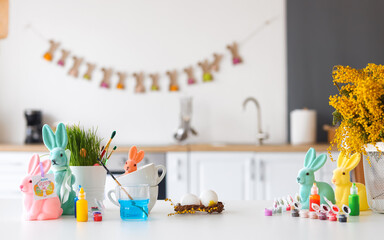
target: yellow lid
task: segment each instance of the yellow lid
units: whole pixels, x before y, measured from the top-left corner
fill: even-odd
[[[81,187],[79,193],[79,199],[85,199],[85,193],[83,187]]]

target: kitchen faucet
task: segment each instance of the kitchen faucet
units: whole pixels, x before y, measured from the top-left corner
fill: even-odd
[[[257,117],[257,132],[256,136],[257,140],[256,144],[259,145],[261,145],[263,141],[264,140],[269,138],[268,133],[263,133],[261,127],[261,112],[259,103],[256,99],[252,97],[249,97],[245,99],[243,103],[243,109],[245,110],[248,102],[252,102],[255,104]]]

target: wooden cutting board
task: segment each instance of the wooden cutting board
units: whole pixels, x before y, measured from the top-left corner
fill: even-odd
[[[8,22],[9,4],[9,0],[0,0],[0,39],[5,38],[7,37],[8,33]]]

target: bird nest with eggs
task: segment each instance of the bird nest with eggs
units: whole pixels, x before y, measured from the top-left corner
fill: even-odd
[[[224,209],[224,204],[221,202],[217,202],[216,204],[208,206],[205,206],[201,204],[199,205],[182,205],[179,203],[178,202],[175,206],[170,199],[165,199],[165,201],[170,201],[174,208],[175,213],[168,214],[168,216],[171,216],[177,214],[194,214],[197,212],[205,212],[210,214],[213,213],[221,213]]]

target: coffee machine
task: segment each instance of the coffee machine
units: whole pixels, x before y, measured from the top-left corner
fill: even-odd
[[[25,110],[24,113],[26,120],[27,124],[26,131],[26,136],[25,143],[27,144],[38,143],[42,143],[42,112],[38,110]]]

